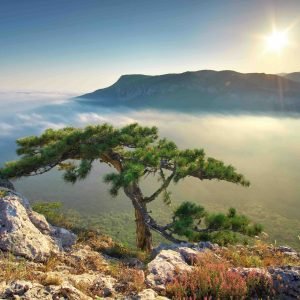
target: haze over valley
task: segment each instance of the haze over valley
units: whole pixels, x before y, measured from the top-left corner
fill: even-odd
[[[176,207],[180,202],[188,200],[204,205],[211,210],[225,210],[230,206],[234,206],[240,211],[252,217],[255,221],[263,223],[272,242],[288,243],[298,248],[298,236],[300,225],[299,187],[300,147],[299,143],[300,121],[298,113],[283,112],[279,115],[263,111],[255,114],[251,111],[237,112],[205,110],[201,110],[198,105],[192,110],[176,109],[176,105],[169,110],[165,108],[161,110],[156,107],[144,107],[135,108],[122,106],[80,101],[67,95],[55,95],[50,102],[48,97],[31,93],[24,96],[22,107],[12,104],[11,115],[7,109],[0,113],[1,121],[0,145],[1,153],[1,164],[8,160],[15,159],[15,140],[20,137],[40,133],[47,128],[62,128],[69,125],[81,127],[92,124],[100,124],[107,122],[119,126],[136,122],[149,126],[158,126],[161,136],[175,140],[180,148],[204,148],[207,155],[215,157],[233,165],[251,181],[251,186],[247,188],[219,182],[199,182],[192,178],[172,187],[172,208]],[[103,181],[103,177],[111,168],[102,166],[100,171],[95,167],[87,180],[72,185],[64,183],[60,173],[55,171],[39,176],[22,179],[15,182],[17,189],[33,201],[62,201],[67,209],[72,209],[86,216],[86,222],[100,228],[125,244],[134,245],[134,222],[132,218],[133,211],[130,203],[122,192],[116,199],[112,199],[108,192],[109,187]],[[152,205],[153,214],[163,222],[168,220],[170,212],[160,200]],[[144,185],[149,194],[158,184],[149,178]],[[45,104],[33,107],[37,97]]]

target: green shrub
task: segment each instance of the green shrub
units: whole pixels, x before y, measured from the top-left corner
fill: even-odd
[[[237,214],[236,209],[232,208],[229,209],[227,214],[221,213],[209,213],[201,206],[188,202],[184,202],[176,209],[173,215],[173,221],[171,228],[173,232],[180,236],[185,236],[190,241],[197,241],[201,240],[214,242],[223,245],[234,244],[238,242],[248,243],[247,237],[252,237],[261,233],[263,228],[260,224],[251,223],[249,219],[246,216]]]

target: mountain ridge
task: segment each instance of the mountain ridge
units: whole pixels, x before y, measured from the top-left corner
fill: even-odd
[[[291,72],[293,73],[288,73],[284,75],[284,77],[297,82],[300,82],[300,72]]]
[[[118,105],[132,107],[138,107],[142,106],[160,108],[160,107],[171,108],[187,107],[201,109],[223,109],[227,110],[238,109],[245,110],[296,111],[300,111],[300,82],[287,78],[288,74],[281,76],[275,74],[257,73],[241,73],[230,70],[217,71],[211,70],[202,70],[198,71],[189,71],[181,73],[173,73],[158,75],[146,75],[142,74],[122,75],[115,83],[110,86],[78,97],[77,99],[103,105]]]

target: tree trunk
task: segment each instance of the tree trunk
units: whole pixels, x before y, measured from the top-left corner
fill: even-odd
[[[136,242],[137,248],[148,252],[152,251],[152,234],[148,224],[147,226],[147,210],[146,203],[143,202],[143,196],[141,191],[139,187],[136,183],[134,183],[124,188],[125,194],[131,199],[133,206],[135,210],[136,232]]]
[[[137,209],[135,209],[136,227],[136,243],[138,248],[145,251],[149,252],[152,251],[152,234],[149,228],[145,223],[144,218],[140,211]]]

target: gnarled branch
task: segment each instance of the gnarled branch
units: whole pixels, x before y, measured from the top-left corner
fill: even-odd
[[[144,197],[143,200],[144,203],[149,203],[156,199],[169,185],[174,177],[174,172],[172,172],[172,173],[166,180],[162,175],[163,180],[163,184],[160,187],[160,188],[155,191],[152,195],[148,197]],[[161,171],[162,173],[162,170]]]

